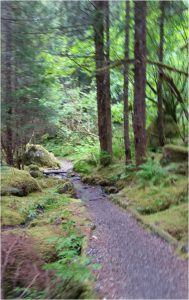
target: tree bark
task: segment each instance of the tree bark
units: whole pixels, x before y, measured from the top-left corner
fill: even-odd
[[[134,4],[135,33],[135,41],[134,52],[135,56],[134,71],[134,115],[133,119],[134,123],[135,152],[136,161],[136,165],[140,165],[144,160],[146,152],[146,111],[145,98],[146,76],[146,1],[135,1]]]
[[[160,66],[158,69],[158,82],[157,87],[158,105],[158,132],[159,144],[160,146],[164,146],[165,142],[164,132],[163,115],[163,101],[162,88],[163,78],[162,69]],[[160,20],[160,35],[159,54],[159,62],[162,63],[163,63],[163,55],[164,37],[164,14],[165,8],[164,1],[160,1],[160,9],[161,13]]]
[[[110,82],[110,67],[109,69],[110,61],[110,43],[109,24],[109,1],[107,0],[108,1],[104,1],[105,11],[105,27],[106,41],[106,45],[105,50],[106,48],[105,57],[105,65],[108,66],[108,67],[105,72],[105,76],[106,80],[105,79],[106,98],[106,108],[107,132],[107,151],[111,157],[112,155],[112,131],[111,112],[111,101]]]
[[[3,96],[6,107],[6,112],[5,139],[5,143],[6,160],[8,165],[13,165],[13,143],[12,120],[12,99],[11,101],[12,95],[12,71],[11,56],[12,48],[11,25],[11,21],[10,23],[12,12],[12,5],[11,1],[3,1],[2,5],[3,13],[4,17],[5,15],[5,20],[2,21],[3,32],[6,32],[3,37],[4,59],[2,63],[4,73],[3,76],[3,80],[2,84],[3,88]]]
[[[101,159],[101,163],[104,164],[111,162],[112,152],[112,140],[111,117],[110,94],[110,81],[109,68],[106,67],[109,62],[109,52],[106,53],[107,57],[106,59],[105,54],[105,45],[104,41],[105,29],[105,19],[107,26],[107,21],[105,17],[105,12],[108,11],[108,4],[104,1],[94,1],[95,10],[94,23],[94,33],[95,49],[95,53],[96,69],[102,68],[102,72],[96,72],[97,97],[98,117],[98,129],[100,144],[101,153],[102,153]],[[109,28],[107,28],[105,33],[109,33]],[[103,158],[107,155],[106,159]]]
[[[124,142],[125,148],[126,164],[129,164],[131,160],[130,140],[129,135],[129,107],[128,100],[129,82],[128,78],[129,70],[129,64],[125,62],[124,65]],[[126,0],[125,12],[126,16],[125,31],[125,60],[126,62],[129,58],[129,33],[130,13],[130,4],[129,0],[127,2]]]

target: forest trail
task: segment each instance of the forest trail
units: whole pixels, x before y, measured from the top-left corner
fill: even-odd
[[[92,186],[81,182],[79,176],[76,174],[70,178],[75,187],[77,197],[84,200],[91,216],[92,221],[96,226],[90,241],[87,254],[91,256],[93,261],[101,264],[101,270],[95,271],[97,276],[96,291],[98,298],[115,299],[187,299],[187,279],[188,269],[187,261],[184,261],[174,255],[174,251],[172,247],[156,236],[149,232],[144,230],[140,224],[126,211],[118,207],[109,201],[107,196],[100,186]],[[67,161],[62,161],[62,171],[66,173],[71,167],[71,163]]]

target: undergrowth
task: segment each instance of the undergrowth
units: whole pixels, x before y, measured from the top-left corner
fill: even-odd
[[[23,230],[19,228],[8,232],[3,233],[3,252],[5,265],[3,271],[3,290],[4,298],[11,299],[79,299],[94,298],[92,294],[92,284],[93,280],[90,269],[98,267],[92,264],[88,258],[82,253],[83,246],[87,239],[87,235],[89,231],[87,215],[79,200],[72,199],[67,195],[56,193],[57,186],[61,182],[57,180],[44,179],[44,191],[31,194],[26,197],[3,197],[3,204],[12,216],[12,211],[17,211],[19,215],[24,217],[24,222],[30,221],[28,226]],[[20,218],[16,220],[20,223]]]

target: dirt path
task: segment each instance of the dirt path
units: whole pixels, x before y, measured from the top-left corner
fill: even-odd
[[[102,266],[101,270],[96,271],[97,279],[96,290],[99,298],[114,299],[187,299],[187,284],[188,266],[187,262],[182,260],[174,255],[173,249],[165,242],[151,233],[144,230],[140,224],[127,212],[116,206],[108,200],[101,187],[91,186],[82,183],[77,175],[71,178],[75,186],[78,198],[83,199],[91,215],[92,221],[96,224],[96,228],[91,239],[88,251],[88,254],[92,257],[94,262],[99,262]]]

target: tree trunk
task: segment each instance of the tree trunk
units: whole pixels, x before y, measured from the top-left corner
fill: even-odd
[[[129,134],[129,109],[128,100],[129,82],[128,78],[129,72],[129,64],[125,62],[124,65],[124,140],[125,148],[126,164],[130,163],[131,159],[130,141]],[[129,33],[130,13],[130,4],[129,0],[127,1],[126,2],[126,7],[125,5],[126,11],[126,15],[125,34],[125,60],[128,60],[129,58]]]
[[[165,142],[164,132],[163,119],[163,101],[162,88],[163,78],[162,69],[160,66],[158,69],[158,82],[157,87],[158,105],[158,134],[159,142],[160,146],[164,146]],[[160,8],[161,12],[160,21],[160,35],[159,54],[159,62],[162,63],[163,63],[163,54],[164,36],[164,10],[165,8],[164,1],[160,1]]]
[[[108,11],[108,4],[104,1],[94,1],[94,5],[96,9],[95,11],[94,24],[94,29],[95,37],[94,35],[95,45],[95,53],[96,69],[102,69],[102,71],[96,73],[97,96],[98,118],[98,129],[100,144],[101,154],[101,161],[102,165],[107,164],[111,161],[112,151],[112,141],[111,118],[110,95],[110,79],[109,70],[105,70],[105,68],[109,62],[109,53],[106,53],[108,60],[106,59],[104,51],[105,49],[104,42],[105,24],[105,20],[107,21],[105,17],[106,11]],[[106,32],[109,33],[109,28],[107,28]]]
[[[3,88],[3,96],[6,107],[6,113],[5,144],[6,160],[8,165],[13,165],[13,143],[12,120],[12,103],[11,99],[12,95],[12,77],[11,52],[12,48],[11,29],[11,16],[12,6],[11,1],[3,1],[2,6],[4,19],[2,23],[3,31],[3,42],[4,54],[4,60],[2,63],[4,73],[3,76],[3,80],[2,84]]]
[[[134,4],[135,33],[135,41],[134,52],[135,56],[134,71],[134,127],[135,147],[136,165],[140,165],[144,160],[146,152],[146,115],[145,108],[146,110],[145,99],[146,75],[146,1],[135,1]]]
[[[106,96],[106,108],[107,132],[107,151],[111,157],[112,155],[112,131],[111,112],[111,101],[110,82],[110,68],[107,68],[105,72],[105,78],[106,78],[105,82]],[[104,1],[105,11],[105,25],[106,41],[106,45],[105,50],[106,48],[105,57],[105,65],[108,66],[110,65],[110,50],[109,52],[110,47],[110,43],[109,26],[109,1]]]

